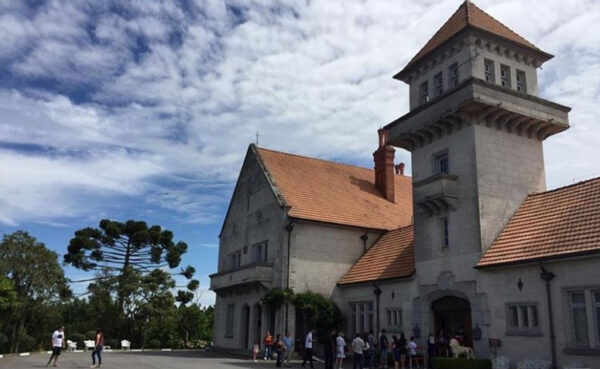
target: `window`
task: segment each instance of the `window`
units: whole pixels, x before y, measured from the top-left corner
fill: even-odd
[[[494,63],[492,60],[486,59],[484,60],[485,80],[488,82],[495,83]]]
[[[268,259],[268,241],[264,241],[258,244],[252,246],[252,261],[255,263],[266,263]]]
[[[449,227],[448,218],[446,217],[442,217],[441,220],[441,230],[442,246],[445,247],[449,247]]]
[[[526,93],[526,76],[524,71],[518,70],[516,72],[516,86],[518,91]]]
[[[423,104],[427,103],[429,100],[429,94],[428,81],[424,81],[420,86],[420,103]]]
[[[403,324],[402,321],[402,310],[400,309],[388,309],[387,312],[387,326],[390,328],[401,328]]]
[[[571,291],[569,294],[569,299],[571,315],[571,325],[573,344],[580,346],[589,346],[590,341],[589,337],[587,316],[586,307],[586,302],[585,289],[580,291]]]
[[[446,152],[442,152],[444,153],[439,153],[434,155],[434,174],[438,175],[439,174],[445,174],[449,173],[449,164],[448,153]]]
[[[226,318],[226,322],[225,337],[230,338],[234,337],[233,336],[234,326],[234,321],[235,305],[233,304],[229,304],[227,305]]]
[[[443,76],[441,71],[434,76],[434,85],[436,96],[439,96],[443,94]]]
[[[505,65],[501,65],[500,71],[501,73],[501,84],[502,86],[510,88],[511,86],[510,67],[509,67]]]
[[[535,303],[511,303],[507,305],[507,314],[506,323],[507,335],[542,335],[539,328],[537,304]]]
[[[229,255],[229,269],[232,270],[239,268],[241,265],[241,251],[237,251]]]
[[[350,303],[350,312],[349,316],[350,322],[349,321],[350,334],[354,335],[356,333],[367,332],[373,329],[373,303],[371,300],[366,302],[356,302]]]
[[[455,87],[458,86],[459,80],[458,71],[458,67],[457,63],[455,63],[449,66],[448,75],[448,84],[449,88]]]

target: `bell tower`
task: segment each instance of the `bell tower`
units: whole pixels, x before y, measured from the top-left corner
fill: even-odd
[[[413,193],[415,209],[415,259],[419,278],[434,284],[438,275],[449,268],[457,281],[474,279],[473,267],[500,232],[528,194],[546,190],[542,144],[545,139],[567,129],[569,108],[538,97],[537,69],[553,56],[541,50],[470,2],[466,0],[426,44],[394,78],[408,83],[410,92],[410,112],[384,127],[389,144],[412,152]]]

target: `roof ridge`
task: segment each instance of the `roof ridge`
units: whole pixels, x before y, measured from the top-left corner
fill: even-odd
[[[520,38],[525,41],[528,45],[528,46],[538,50],[541,50],[534,44],[518,33],[514,31],[514,30],[503,23],[490,14],[486,12],[471,1],[466,1],[470,4],[469,5],[473,6],[496,22],[502,26],[507,30]],[[469,18],[467,15],[467,23],[472,26],[479,28],[469,22]],[[469,12],[469,8],[467,5],[467,13]]]
[[[372,169],[365,167],[357,165],[351,164],[330,160],[312,157],[293,153],[285,152],[277,150],[269,149],[262,147],[256,146],[258,150],[262,150],[295,157],[332,164],[341,165],[374,172],[374,168]],[[411,178],[411,176],[405,175],[401,175],[404,177]]]
[[[549,194],[563,190],[573,187],[583,185],[589,182],[595,181],[596,180],[600,180],[600,177],[596,177],[588,179],[579,182],[549,190],[542,192],[530,194],[529,193],[528,197],[536,197]]]

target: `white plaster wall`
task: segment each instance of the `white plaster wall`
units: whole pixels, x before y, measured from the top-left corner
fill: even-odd
[[[528,358],[540,358],[549,361],[551,357],[548,307],[545,282],[540,277],[540,266],[535,264],[527,266],[517,266],[492,270],[483,270],[478,273],[478,289],[482,292],[487,292],[491,313],[490,337],[502,339],[502,347],[498,349],[498,354],[507,356],[516,361]],[[594,257],[577,259],[544,263],[544,267],[556,275],[555,279],[551,283],[552,306],[553,310],[556,341],[557,359],[559,368],[575,360],[580,360],[589,368],[600,368],[600,355],[590,356],[583,356],[566,353],[566,349],[573,346],[571,335],[571,316],[569,308],[567,290],[581,288],[595,288],[600,289],[600,258]],[[506,303],[536,302],[538,306],[538,318],[542,335],[541,337],[506,336]],[[595,323],[588,320],[589,329],[598,329]],[[520,278],[524,284],[522,290],[518,290],[517,283]],[[597,352],[600,352],[600,339],[596,344]]]
[[[474,126],[476,145],[476,168],[479,203],[479,213],[481,229],[481,244],[483,251],[488,248],[523,202],[528,194],[546,191],[542,141],[511,133],[481,124]]]

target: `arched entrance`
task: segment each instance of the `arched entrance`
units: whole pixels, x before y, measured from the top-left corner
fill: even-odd
[[[257,304],[253,306],[254,314],[253,312],[254,320],[254,341],[259,343],[260,345],[262,342],[262,333],[263,335],[262,328],[262,306],[258,304]]]
[[[453,296],[446,296],[433,301],[431,306],[434,318],[434,331],[437,338],[443,329],[444,335],[447,339],[455,337],[459,337],[463,340],[463,344],[470,347],[473,347],[471,308],[469,301],[465,299]]]
[[[243,348],[247,348],[246,349],[250,347],[250,308],[247,304],[242,307],[241,315],[242,314],[241,318],[242,336],[242,341],[241,343]]]

